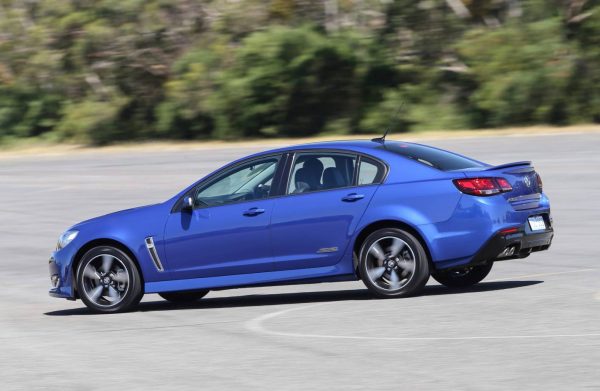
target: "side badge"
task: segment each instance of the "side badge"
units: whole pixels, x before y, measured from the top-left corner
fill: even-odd
[[[326,248],[322,248],[317,251],[317,253],[329,253],[336,252],[338,251],[338,247],[330,247]]]

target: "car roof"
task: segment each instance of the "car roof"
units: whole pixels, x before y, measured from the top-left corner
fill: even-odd
[[[422,145],[420,144],[394,140],[386,140],[382,142],[378,140],[374,141],[369,139],[356,139],[354,140],[344,140],[307,143],[266,150],[242,157],[227,164],[202,178],[182,191],[172,198],[173,200],[179,198],[193,187],[206,178],[221,170],[252,159],[275,154],[281,154],[289,152],[311,150],[337,150],[361,153],[372,156],[381,160],[390,166],[394,161],[403,160],[408,161],[410,160],[390,151],[384,146],[387,144]],[[432,169],[427,167],[428,170]]]
[[[286,152],[301,150],[326,149],[327,150],[345,150],[370,154],[374,156],[382,156],[386,151],[381,142],[362,139],[358,139],[356,140],[345,140],[329,141],[309,143],[301,144],[279,148],[261,152],[257,155]],[[396,140],[389,140],[385,143],[396,143]]]

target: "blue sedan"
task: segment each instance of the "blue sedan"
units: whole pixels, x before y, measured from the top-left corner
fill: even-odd
[[[360,279],[374,295],[384,298],[401,297],[417,294],[431,277],[448,287],[468,287],[485,279],[496,261],[528,257],[531,253],[548,249],[554,236],[549,201],[543,192],[541,178],[529,161],[494,166],[460,155],[421,144],[374,139],[310,144],[268,151],[240,159],[210,174],[163,203],[121,211],[79,223],[62,234],[49,262],[51,284],[50,295],[73,300],[79,298],[94,312],[114,312],[132,309],[146,293],[155,293],[172,302],[188,302],[200,299],[210,290],[265,285],[353,280]]]

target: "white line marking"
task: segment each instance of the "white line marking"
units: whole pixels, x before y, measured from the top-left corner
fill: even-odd
[[[493,340],[516,339],[540,339],[563,338],[600,337],[600,333],[562,334],[530,335],[509,335],[487,336],[442,337],[379,337],[359,336],[339,335],[311,334],[275,331],[267,328],[262,324],[267,321],[289,313],[327,304],[329,303],[320,303],[307,306],[297,307],[265,314],[252,319],[245,323],[245,327],[249,330],[256,333],[274,336],[300,338],[328,339],[362,340],[385,341],[445,341],[468,340]]]
[[[578,273],[582,272],[595,271],[599,269],[589,268],[591,269],[583,269],[573,270],[558,272],[545,273],[537,274],[524,275],[514,276],[496,279],[489,280],[485,280],[482,282],[495,282],[512,280],[516,279],[529,278],[541,277],[557,275],[573,273]]]

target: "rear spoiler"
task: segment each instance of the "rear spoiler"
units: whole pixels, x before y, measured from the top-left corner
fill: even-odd
[[[502,169],[513,168],[513,167],[526,168],[527,171],[535,169],[532,166],[532,162],[530,161],[518,161],[520,162],[516,162],[499,165],[495,166],[491,166],[484,169],[483,171],[489,171]]]

